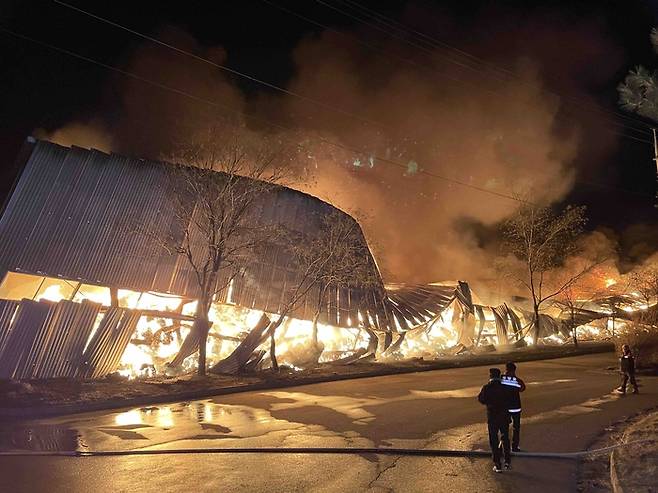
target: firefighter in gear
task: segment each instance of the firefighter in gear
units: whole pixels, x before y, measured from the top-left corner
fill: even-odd
[[[622,347],[622,354],[620,358],[620,371],[622,375],[622,381],[621,385],[617,390],[620,394],[625,394],[627,385],[629,380],[634,389],[633,391],[634,395],[639,393],[638,386],[635,377],[635,369],[634,358],[628,344],[624,344]]]
[[[517,452],[521,450],[519,448],[520,438],[521,400],[520,395],[526,388],[525,382],[516,375],[516,364],[509,361],[506,365],[506,373],[501,377],[501,382],[508,390],[510,394],[511,405],[509,411],[512,427],[512,451]]]
[[[479,402],[487,407],[487,420],[489,440],[494,464],[493,470],[498,473],[502,472],[501,463],[501,455],[503,456],[506,469],[511,469],[511,456],[509,434],[509,423],[510,393],[506,387],[501,384],[501,371],[497,368],[491,368],[489,371],[490,380],[487,384],[483,386],[478,396]],[[500,446],[500,442],[502,442],[502,452]]]

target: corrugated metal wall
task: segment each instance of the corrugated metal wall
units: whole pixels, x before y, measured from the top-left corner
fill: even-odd
[[[131,158],[73,147],[69,148],[37,140],[0,220],[0,267],[7,270],[31,273],[138,291],[154,291],[195,298],[196,286],[186,258],[171,256],[157,247],[146,235],[136,232],[138,226],[148,224],[151,236],[169,237],[173,223],[173,206],[167,169],[169,164]],[[336,326],[355,325],[359,319],[373,330],[392,332],[403,331],[429,319],[454,296],[455,287],[417,286],[398,287],[387,295],[382,285],[374,289],[348,289],[331,287],[326,291],[320,322]],[[277,313],[299,274],[289,258],[273,245],[262,251],[257,259],[242,267],[242,275],[233,280],[232,301],[241,306]],[[311,196],[286,188],[280,188],[258,207],[254,219],[262,224],[283,224],[293,230],[307,233],[318,227],[323,216],[335,211],[334,207]],[[319,291],[312,289],[293,315],[301,319],[312,319]],[[218,295],[218,301],[226,302],[227,288]],[[378,277],[375,261],[371,257],[373,273]],[[227,279],[218,279],[218,285],[227,285]]]
[[[140,316],[139,311],[117,308],[111,308],[104,313],[96,330],[90,340],[91,334],[102,306],[91,302],[76,303],[64,300],[57,303],[24,299],[19,302],[0,300],[0,326],[5,342],[0,350],[0,378],[28,379],[61,377],[98,378],[115,371],[135,329]],[[16,316],[7,316],[14,311]]]
[[[167,192],[169,185],[165,164],[73,147],[69,148],[37,140],[0,221],[0,265],[7,270],[41,274],[89,283],[141,291],[153,291],[195,297],[196,285],[185,258],[168,255],[137,230],[138,225],[149,224],[151,236],[169,236],[173,221],[171,196]],[[280,310],[286,288],[291,287],[297,274],[293,264],[274,247],[270,247],[252,264],[244,266],[244,275],[234,280],[232,301],[242,306],[273,312]],[[315,227],[322,216],[336,209],[318,199],[290,189],[282,188],[258,208],[260,216],[256,220],[265,223],[282,223],[294,230],[303,231]],[[369,301],[375,296],[382,303],[383,289],[365,296],[339,296],[335,289],[327,293],[326,310],[321,316],[322,322],[345,326],[348,315],[355,321],[357,308],[349,300],[367,300],[362,309],[376,312],[377,306]],[[303,303],[295,315],[300,318],[312,318],[312,308]],[[227,295],[225,290],[219,294],[219,302]],[[220,279],[221,286],[227,279]]]
[[[10,326],[19,303],[18,301],[8,300],[0,300],[0,354],[2,354],[8,338],[10,330]]]
[[[141,314],[137,311],[114,307],[107,311],[82,356],[82,363],[79,367],[80,376],[88,378],[98,378],[114,371],[117,367],[135,329]]]

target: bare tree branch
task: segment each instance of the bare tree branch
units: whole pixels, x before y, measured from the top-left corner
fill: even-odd
[[[566,260],[579,251],[581,237],[586,220],[584,207],[575,207],[569,206],[557,215],[548,207],[544,207],[525,201],[523,206],[503,225],[504,248],[519,265],[510,262],[500,262],[501,266],[515,277],[530,294],[533,304],[534,341],[538,341],[541,332],[539,315],[542,305],[575,284],[598,263],[594,261],[561,282],[555,282],[554,273],[564,266]],[[545,295],[546,283],[550,280],[551,284],[549,293]],[[524,275],[516,274],[519,266],[523,265]]]
[[[196,140],[179,145],[178,151],[167,160],[179,163],[168,167],[168,192],[173,199],[173,219],[170,234],[163,237],[149,236],[163,251],[184,257],[197,285],[198,304],[193,332],[199,341],[199,374],[206,374],[206,342],[209,328],[208,311],[215,296],[237,276],[236,266],[248,264],[259,245],[272,241],[272,228],[260,225],[258,207],[262,206],[264,198],[292,176],[284,150],[274,140],[252,133],[244,128],[217,125],[210,126],[200,134]]]

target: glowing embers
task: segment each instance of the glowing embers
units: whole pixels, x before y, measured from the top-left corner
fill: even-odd
[[[455,309],[454,304],[448,307],[431,322],[426,326],[422,326],[406,333],[405,338],[397,352],[391,356],[399,358],[406,358],[417,357],[434,358],[445,352],[449,348],[453,347],[457,344],[459,337],[459,332],[455,328],[453,324],[453,319],[455,315]]]
[[[192,327],[191,315],[196,311],[196,301],[182,304],[181,314],[190,318],[183,320],[161,316],[142,315],[135,333],[121,359],[120,374],[130,378],[139,377],[148,377],[156,375],[184,373],[196,369],[196,354],[186,358],[180,368],[171,368],[168,364],[176,355]],[[207,343],[207,362],[211,365],[228,356],[260,317],[262,312],[224,305],[213,305],[209,313],[209,319],[212,324]],[[137,305],[142,309],[149,309],[165,312],[180,308],[181,302],[185,301],[178,298],[157,296],[152,294],[147,298],[143,297]]]
[[[281,355],[279,359],[283,363],[295,368],[301,368],[313,366],[319,362],[333,361],[351,354],[361,347],[367,346],[368,342],[367,334],[364,330],[356,328],[339,328],[328,325],[317,323],[317,345],[313,337],[313,322],[289,318],[281,326],[277,342],[277,353]]]
[[[287,318],[276,331],[277,358],[280,364],[296,369],[314,367],[319,363],[343,360],[353,361],[359,357],[376,355],[378,360],[421,357],[432,358],[499,345],[516,344],[520,337],[532,343],[531,313],[515,306],[513,310],[505,304],[495,307],[472,303],[470,297],[456,296],[454,287],[440,288],[432,284],[431,289],[418,288],[414,291],[425,304],[422,311],[408,311],[400,288],[390,287],[392,312],[388,314],[387,325],[397,330],[392,335],[374,331],[385,316],[367,309],[359,310],[350,318],[344,313],[337,316],[338,323],[346,322],[348,327],[337,327],[310,321]],[[79,304],[85,300],[99,303],[100,314],[88,340],[93,339],[104,316],[115,311],[123,311],[133,322],[108,368],[93,376],[103,376],[115,371],[128,378],[143,378],[180,375],[196,370],[197,354],[191,354],[175,369],[171,364],[191,330],[197,303],[193,300],[159,293],[118,290],[113,297],[109,288],[82,284],[74,281],[15,273],[9,273],[0,287],[0,297],[12,299],[24,298],[56,302],[69,299]],[[212,323],[207,344],[208,366],[213,365],[231,354],[261,318],[262,312],[230,304],[214,304],[208,314]],[[624,297],[625,302],[613,308],[591,302],[578,313],[578,339],[596,339],[611,335],[611,319],[615,317],[617,328],[622,329],[624,320],[647,311],[649,305],[637,295],[629,294]],[[560,344],[571,340],[566,315],[555,308],[553,315],[542,314],[549,326],[542,336],[542,343]],[[258,348],[265,356],[255,368],[268,368],[269,339]],[[278,314],[267,314],[272,321],[277,321]]]

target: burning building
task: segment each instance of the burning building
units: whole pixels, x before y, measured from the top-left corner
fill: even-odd
[[[28,139],[19,160],[20,172],[0,217],[0,378],[100,377],[118,370],[130,375],[161,372],[172,360],[185,368],[193,364],[189,352],[180,352],[190,331],[199,291],[189,264],[183,256],[165,252],[136,229],[137,224],[148,224],[151,235],[167,235],[176,227],[167,172],[174,165]],[[522,343],[527,320],[506,304],[493,308],[477,302],[466,283],[385,286],[359,227],[358,241],[363,243],[375,283],[366,287],[351,282],[349,287],[331,285],[324,292],[318,322],[325,359],[424,354],[428,349],[461,348],[481,345]],[[228,357],[263,313],[281,314],[286,290],[298,274],[295,264],[275,246],[265,248],[238,269],[239,276],[216,280],[219,286],[210,315],[213,322],[208,352],[213,363]],[[313,232],[322,217],[336,213],[349,216],[317,198],[286,187],[277,187],[257,208],[254,220],[262,224],[283,224],[291,230]],[[290,313],[281,330],[279,350],[292,365],[299,357],[296,347],[308,339],[319,293],[316,288]],[[563,331],[564,325],[546,323],[547,336]]]
[[[173,165],[29,139],[19,159],[20,172],[0,218],[0,265],[2,269],[0,335],[0,377],[101,376],[118,368],[140,346],[158,346],[157,357],[163,360],[174,356],[191,320],[198,289],[187,259],[161,251],[136,230],[136,224],[148,224],[152,234],[168,234],[175,226],[168,187],[167,168]],[[368,288],[328,286],[318,322],[328,331],[342,329],[358,333],[372,346],[373,333],[383,334],[383,346],[390,347],[395,333],[402,334],[436,315],[436,306],[448,304],[454,300],[455,287],[431,287],[397,292],[388,297],[372,257],[368,261],[380,285]],[[216,281],[226,285],[215,296],[216,341],[218,345],[235,344],[260,312],[280,313],[287,284],[295,280],[295,266],[275,248],[268,248],[241,269],[238,277]],[[259,208],[262,223],[279,222],[296,231],[316,228],[312,219],[337,211],[333,206],[295,190],[279,186]],[[301,322],[313,318],[312,301],[303,300],[289,316]],[[150,364],[153,357],[132,355],[138,364]],[[307,297],[314,300],[318,293],[311,291]]]

